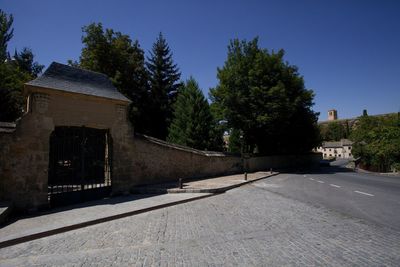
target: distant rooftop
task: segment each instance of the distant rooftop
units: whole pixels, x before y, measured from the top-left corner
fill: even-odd
[[[325,148],[339,148],[345,146],[352,146],[353,142],[350,140],[346,139],[342,139],[339,141],[323,142],[322,147]]]
[[[41,76],[27,83],[29,85],[53,89],[62,91],[82,94],[130,102],[130,100],[120,93],[113,85],[110,80],[106,75],[96,72],[91,71],[54,62],[53,62]]]

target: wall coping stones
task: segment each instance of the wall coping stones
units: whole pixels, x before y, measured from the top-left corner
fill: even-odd
[[[233,153],[229,153],[212,151],[205,151],[192,148],[180,145],[167,142],[153,137],[137,133],[135,133],[135,137],[138,138],[143,139],[150,142],[161,146],[168,147],[179,150],[205,156],[218,157],[228,157],[226,156],[235,157],[239,157],[241,156]]]

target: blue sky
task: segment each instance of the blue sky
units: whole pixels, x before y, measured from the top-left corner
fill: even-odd
[[[286,60],[290,63],[298,66],[300,74],[304,76],[307,87],[316,93],[314,110],[321,113],[320,120],[327,119],[327,109],[336,108],[340,118],[348,118],[360,115],[363,109],[367,109],[369,114],[400,112],[400,1],[395,0],[373,1],[352,0],[342,1],[307,0],[259,1],[252,0],[212,1],[205,0],[201,1],[176,0],[160,1],[105,1],[100,0],[76,1],[36,1],[0,0],[0,8],[14,15],[14,37],[9,45],[9,50],[20,49],[26,46],[32,48],[38,62],[47,66],[53,61],[64,63],[69,59],[78,59],[82,47],[81,40],[81,27],[92,22],[101,22],[105,26],[129,35],[138,41],[147,54],[159,32],[163,32],[174,54],[174,59],[182,73],[182,78],[186,79],[192,74],[207,96],[209,89],[217,84],[216,69],[224,64],[226,58],[228,41],[233,38],[250,39],[259,36],[261,46],[270,50],[283,48],[286,52]]]

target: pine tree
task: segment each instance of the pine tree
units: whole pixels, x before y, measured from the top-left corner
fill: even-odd
[[[170,124],[172,116],[172,106],[176,99],[177,94],[177,90],[180,85],[178,82],[180,78],[180,73],[176,64],[174,64],[172,57],[172,53],[166,41],[161,32],[153,46],[148,59],[147,66],[149,74],[150,94],[150,99],[148,117],[150,127],[147,133],[148,134],[161,139],[165,140],[167,136],[169,124]]]
[[[187,146],[198,149],[209,150],[212,145],[212,136],[213,118],[211,114],[209,105],[198,85],[192,76],[184,85],[180,87],[178,96],[175,104],[174,105],[174,118],[169,128],[169,134],[167,140],[174,143]]]
[[[44,67],[44,65],[40,65],[40,64],[34,61],[34,55],[31,49],[24,47],[22,51],[18,53],[15,49],[14,58],[14,59],[20,70],[25,72],[31,75],[33,77],[31,78],[36,78],[42,71]]]

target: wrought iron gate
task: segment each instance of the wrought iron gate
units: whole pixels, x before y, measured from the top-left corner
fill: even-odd
[[[104,130],[82,127],[56,127],[50,137],[49,173],[48,182],[48,194],[49,202],[51,207],[83,202],[89,200],[101,198],[107,196],[111,193],[111,169],[112,141],[108,130]]]

